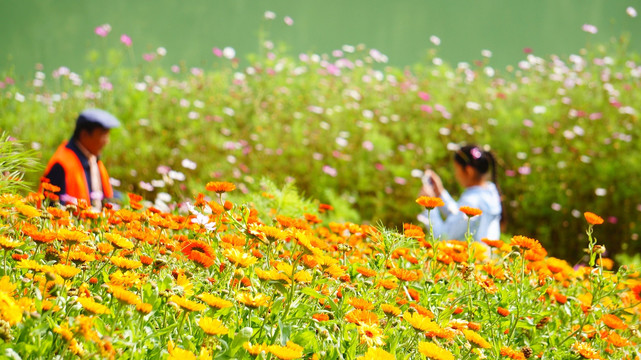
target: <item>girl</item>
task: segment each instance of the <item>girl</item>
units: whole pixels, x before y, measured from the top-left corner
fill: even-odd
[[[468,217],[458,209],[462,206],[468,206],[482,210],[482,214],[470,219],[470,232],[476,241],[486,238],[497,241],[500,237],[500,224],[502,209],[500,195],[496,185],[496,169],[495,158],[489,151],[485,151],[474,145],[468,145],[459,149],[454,156],[454,162],[455,176],[458,183],[465,188],[458,202],[454,200],[443,186],[441,179],[435,172],[428,170],[424,173],[427,179],[424,184],[419,196],[440,197],[446,205],[439,208],[445,219],[441,218],[438,213],[433,212],[429,220],[427,210],[418,216],[418,220],[429,227],[430,219],[435,238],[464,240],[468,227]],[[493,182],[488,180],[488,176],[491,168]]]

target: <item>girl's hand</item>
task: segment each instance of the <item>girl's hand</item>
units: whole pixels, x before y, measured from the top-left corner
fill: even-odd
[[[433,171],[432,170],[428,170],[427,169],[426,174],[429,178],[434,195],[434,196],[439,197],[444,190],[444,189],[441,178]]]

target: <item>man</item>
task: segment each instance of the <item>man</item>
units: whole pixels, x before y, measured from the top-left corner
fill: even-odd
[[[117,127],[121,124],[112,114],[100,109],[88,109],[81,112],[76,121],[76,125],[71,141],[65,141],[59,146],[46,167],[42,181],[47,182],[60,188],[59,194],[61,203],[76,203],[79,199],[91,204],[94,209],[99,211],[102,207],[102,200],[113,197],[114,193],[109,180],[109,176],[103,164],[98,158],[102,150],[108,144],[110,129]]]

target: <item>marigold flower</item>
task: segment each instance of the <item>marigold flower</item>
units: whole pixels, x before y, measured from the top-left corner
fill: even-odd
[[[247,267],[256,263],[258,259],[254,257],[235,248],[231,248],[223,251],[223,255],[232,263],[238,266],[243,267]]]
[[[637,285],[631,288],[631,290],[634,295],[636,299],[636,300],[641,301],[641,284],[639,285]]]
[[[376,276],[377,272],[374,270],[362,266],[358,266],[360,267],[357,267],[356,271],[365,277],[371,277]]]
[[[408,312],[403,313],[403,319],[407,321],[414,329],[423,332],[435,331],[440,328],[437,324],[432,321],[429,316],[422,315],[417,312],[412,313]]]
[[[393,305],[387,304],[383,304],[380,306],[382,311],[386,314],[390,316],[396,316],[400,315],[401,311],[401,309]]]
[[[61,264],[57,264],[53,266],[53,268],[54,272],[63,278],[68,279],[70,279],[82,271],[78,268],[68,265]]]
[[[70,229],[64,228],[58,229],[57,235],[58,239],[72,244],[77,243],[84,242],[89,240],[89,235],[81,231]]]
[[[264,344],[255,344],[253,345],[249,342],[245,342],[244,344],[243,342],[243,347],[250,355],[257,356],[262,352],[267,352],[268,347],[263,343]]]
[[[297,359],[302,357],[304,348],[290,341],[288,341],[285,347],[278,345],[271,345],[267,347],[267,350],[273,355],[279,359],[284,360],[288,360]]]
[[[13,241],[9,238],[5,236],[1,235],[0,236],[0,247],[6,251],[8,251],[16,248],[24,244],[23,242],[17,241]]]
[[[345,321],[352,323],[359,325],[364,324],[378,324],[378,317],[375,313],[365,310],[356,309],[351,311],[345,315]]]
[[[208,268],[215,263],[215,260],[204,253],[201,252],[196,250],[192,250],[188,257],[188,258],[204,268]]]
[[[498,248],[498,249],[502,248],[505,244],[503,241],[499,240],[492,240],[485,238],[484,237],[481,241],[488,245],[488,246]]]
[[[228,333],[228,330],[223,324],[220,320],[211,318],[205,316],[199,320],[198,324],[203,330],[203,331],[209,335],[223,335]]]
[[[611,314],[606,314],[601,317],[601,321],[607,326],[612,329],[627,329],[628,326],[621,319],[615,315]]]
[[[415,202],[429,210],[434,209],[434,208],[444,206],[444,201],[440,198],[436,197],[420,196]]]
[[[79,297],[77,300],[82,306],[84,309],[94,314],[100,315],[101,314],[108,314],[110,313],[110,309],[106,306],[96,302],[91,298],[87,297]]]
[[[361,340],[361,344],[365,344],[369,347],[376,346],[385,346],[383,331],[379,328],[378,324],[360,324],[357,329]]]
[[[176,295],[172,295],[169,299],[169,301],[173,302],[179,306],[183,309],[187,311],[195,311],[199,312],[204,310],[206,309],[206,305],[198,303]]]
[[[623,347],[627,346],[634,345],[634,343],[628,339],[622,337],[618,334],[614,332],[610,332],[605,339],[606,341],[616,347]]]
[[[327,321],[329,320],[329,316],[327,314],[323,313],[317,313],[312,315],[312,318],[320,322]]]
[[[573,343],[572,349],[584,358],[589,359],[601,359],[601,358],[598,351],[594,350],[589,343],[582,342],[578,342],[574,344]]]
[[[125,304],[136,305],[141,302],[140,298],[135,294],[131,292],[120,286],[115,285],[111,285],[109,288],[111,292],[113,297]]]
[[[195,354],[194,354],[190,351],[175,347],[174,342],[170,340],[168,344],[168,349],[169,355],[168,360],[195,360],[197,359]]]
[[[420,342],[418,346],[418,351],[429,359],[434,360],[453,360],[455,359],[452,353],[445,349],[440,347],[434,343],[428,342]]]
[[[39,217],[41,214],[39,210],[32,206],[20,203],[16,203],[18,204],[15,204],[15,208],[19,213],[28,218],[32,218]]]
[[[197,296],[197,297],[204,302],[210,306],[214,308],[221,309],[234,306],[232,305],[234,304],[230,301],[225,300],[208,293],[203,293]]]
[[[514,360],[527,360],[521,351],[517,351],[510,348],[503,346],[500,351],[500,355],[508,357]]]
[[[591,212],[585,212],[584,215],[585,218],[588,223],[592,225],[599,225],[603,223],[605,221],[601,217]]]
[[[356,360],[396,360],[395,356],[384,350],[380,348],[374,347],[369,347],[366,353],[362,356],[356,358]]]
[[[104,236],[115,248],[120,249],[130,249],[134,248],[134,244],[124,237],[118,234],[112,233],[105,233]]]
[[[477,333],[471,330],[463,329],[462,331],[465,336],[465,337],[470,343],[474,344],[479,347],[484,348],[491,348],[491,344],[488,342]]]
[[[402,281],[414,281],[419,279],[422,275],[422,273],[418,270],[411,270],[395,268],[389,271],[389,273],[397,278]]]
[[[206,185],[206,190],[209,191],[215,192],[220,194],[223,193],[232,191],[236,189],[236,187],[233,183],[227,182],[208,182]]]
[[[467,206],[462,206],[458,209],[462,212],[471,218],[472,217],[477,216],[482,214],[482,210],[480,209]]]
[[[149,314],[153,308],[153,306],[152,304],[140,302],[136,306],[136,310],[141,313],[144,314]]]
[[[247,292],[241,292],[236,296],[236,300],[248,307],[254,309],[259,307],[268,305],[271,299],[271,298],[266,295],[259,293],[254,296]]]
[[[348,299],[348,303],[352,306],[357,309],[364,310],[370,310],[374,308],[374,305],[368,301],[365,300],[360,298],[353,298],[355,297]]]
[[[510,244],[512,246],[517,246],[526,249],[532,250],[536,250],[543,249],[542,245],[538,242],[540,241],[534,239],[519,235],[517,235],[512,237]]]
[[[510,311],[504,308],[500,307],[497,308],[497,313],[504,317],[507,317],[510,313]]]
[[[398,286],[397,281],[388,279],[378,280],[377,286],[380,286],[388,290],[396,289]]]
[[[129,270],[133,270],[138,268],[142,266],[141,262],[136,260],[132,260],[122,257],[118,256],[114,256],[109,259],[111,263],[119,268]]]

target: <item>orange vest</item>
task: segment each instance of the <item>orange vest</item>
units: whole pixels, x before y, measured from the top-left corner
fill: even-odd
[[[90,203],[91,201],[85,172],[81,162],[77,155],[70,149],[66,147],[67,141],[64,141],[58,148],[53,155],[45,169],[45,177],[57,162],[63,167],[65,174],[65,180],[66,194],[77,199],[83,199]],[[109,180],[109,176],[105,167],[101,160],[97,161],[102,184],[104,197],[109,198],[113,198],[113,190]]]

